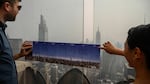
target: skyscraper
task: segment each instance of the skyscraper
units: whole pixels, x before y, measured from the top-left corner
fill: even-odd
[[[43,15],[41,15],[40,18],[39,31],[39,41],[48,41],[48,29],[46,25],[46,21],[44,19]]]
[[[98,29],[96,33],[96,44],[100,44],[100,34],[99,27],[98,25]]]

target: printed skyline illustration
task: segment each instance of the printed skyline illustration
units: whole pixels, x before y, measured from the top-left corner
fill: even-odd
[[[100,60],[100,51],[98,47],[101,45],[91,44],[82,44],[66,43],[50,42],[43,42],[35,41],[33,42],[32,57],[26,58],[31,60],[31,58],[35,60],[46,62],[57,63],[71,65],[87,67],[96,66],[94,67],[99,68]]]

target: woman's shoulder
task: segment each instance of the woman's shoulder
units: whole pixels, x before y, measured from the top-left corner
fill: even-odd
[[[130,79],[126,81],[120,81],[117,83],[115,84],[133,84],[134,80],[135,79]]]

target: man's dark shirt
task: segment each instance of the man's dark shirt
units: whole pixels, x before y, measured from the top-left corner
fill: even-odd
[[[12,50],[9,43],[6,35],[5,32],[6,25],[1,22],[0,23],[0,84],[18,84],[17,81],[17,75],[15,62],[14,62]]]

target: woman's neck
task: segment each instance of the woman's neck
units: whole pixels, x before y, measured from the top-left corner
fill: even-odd
[[[136,76],[134,84],[150,84],[150,70],[143,69],[141,68],[140,70],[136,70]]]

